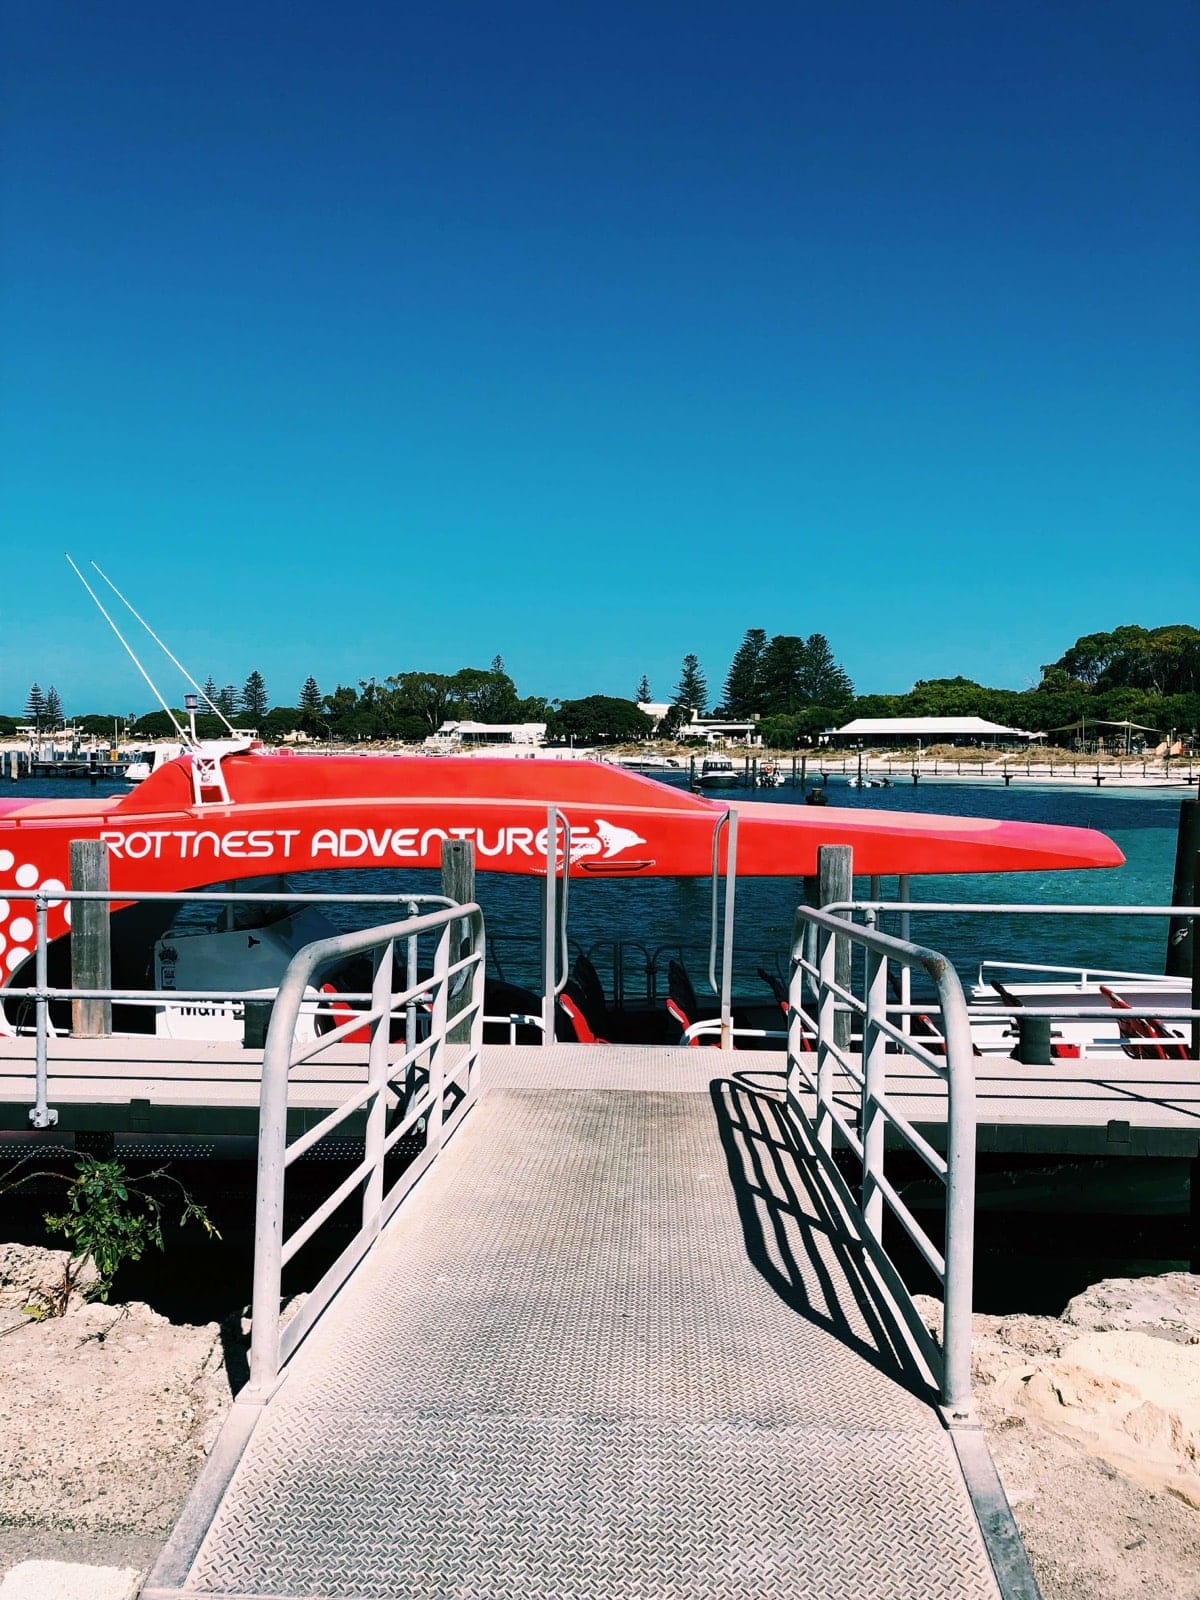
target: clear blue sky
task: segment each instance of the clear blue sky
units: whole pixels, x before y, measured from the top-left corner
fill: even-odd
[[[5,0],[3,58],[0,711],[21,710],[31,681],[58,687],[67,711],[150,709],[148,693],[62,559],[98,560],[198,677],[238,683],[258,667],[275,703],[293,703],[308,672],[327,690],[365,675],[505,662],[523,694],[632,693],[642,672],[667,699],[686,651],[698,654],[715,698],[744,630],[827,635],[861,691],[903,691],[917,678],[956,673],[1023,688],[1078,635],[1128,622],[1199,622],[1200,10],[1189,0],[1059,0],[634,4],[265,4]]]

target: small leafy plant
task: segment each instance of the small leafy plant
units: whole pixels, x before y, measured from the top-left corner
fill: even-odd
[[[163,1166],[133,1179],[120,1162],[84,1155],[76,1163],[75,1175],[29,1171],[17,1176],[15,1168],[0,1185],[0,1195],[38,1178],[58,1179],[66,1186],[65,1210],[44,1214],[47,1227],[66,1236],[69,1252],[62,1279],[54,1288],[41,1290],[26,1312],[38,1319],[63,1315],[75,1290],[107,1303],[117,1272],[124,1263],[141,1259],[148,1247],[165,1250],[163,1227],[173,1211],[181,1225],[196,1221],[212,1239],[221,1237],[205,1210]]]

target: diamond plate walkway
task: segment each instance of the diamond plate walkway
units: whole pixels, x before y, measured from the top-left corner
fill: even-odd
[[[1036,1594],[1036,1588],[997,1582],[990,1558],[1016,1538],[978,1434],[945,1431],[923,1376],[864,1273],[862,1253],[819,1195],[796,1133],[763,1078],[718,1076],[751,1065],[750,1053],[564,1048],[488,1053],[482,1098],[295,1357],[283,1384],[260,1414],[239,1406],[144,1591],[147,1600],[184,1596],[327,1600],[585,1600],[950,1599]],[[974,1505],[961,1460],[977,1482]]]

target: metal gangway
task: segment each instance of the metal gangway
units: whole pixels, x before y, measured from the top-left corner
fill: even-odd
[[[816,910],[800,909],[793,942],[789,1050],[482,1044],[484,924],[473,904],[310,945],[293,961],[274,1007],[263,1062],[251,1373],[143,1591],[144,1600],[450,1600],[708,1600],[860,1596],[878,1600],[1034,1600],[1038,1592],[969,1400],[969,1348],[973,1154],[971,1041],[959,980],[936,953]],[[326,962],[371,951],[376,966],[370,1009],[312,1043],[293,1042],[302,997]],[[289,1139],[288,1100],[320,1054],[367,1029],[360,1080],[319,1124]],[[297,1224],[285,1205],[287,1173],[318,1144],[365,1115],[362,1157],[309,1218]],[[282,1266],[348,1203],[362,1225],[304,1304],[281,1311]],[[928,1238],[893,1185],[887,1161],[899,1140],[947,1184],[946,1239]],[[946,1314],[937,1337],[928,1332],[885,1249],[885,1213],[911,1236],[942,1286]],[[888,1009],[888,975],[919,968],[936,986],[943,1044],[930,1051]],[[945,1154],[929,1145],[888,1095],[894,1063],[937,1082],[946,1099]],[[848,941],[860,951],[861,993],[849,986],[838,958]]]

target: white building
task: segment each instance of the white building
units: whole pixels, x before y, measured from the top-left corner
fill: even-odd
[[[942,744],[993,746],[1003,744],[1025,744],[1032,738],[1041,736],[998,724],[977,716],[923,717],[857,718],[840,728],[827,730],[820,736],[820,742],[832,745],[903,746]]]
[[[692,707],[689,720],[680,725],[676,737],[681,740],[704,740],[707,744],[724,743],[734,740],[749,745],[763,743],[757,731],[757,718],[748,720],[733,720],[703,717]],[[661,722],[673,708],[672,703],[639,703],[637,708],[652,719],[653,727],[652,732],[657,734]]]
[[[506,745],[528,747],[542,746],[546,743],[546,722],[535,722],[516,724],[492,724],[470,721],[445,721],[434,735],[424,741],[425,748],[444,751],[470,746],[491,745]]]

